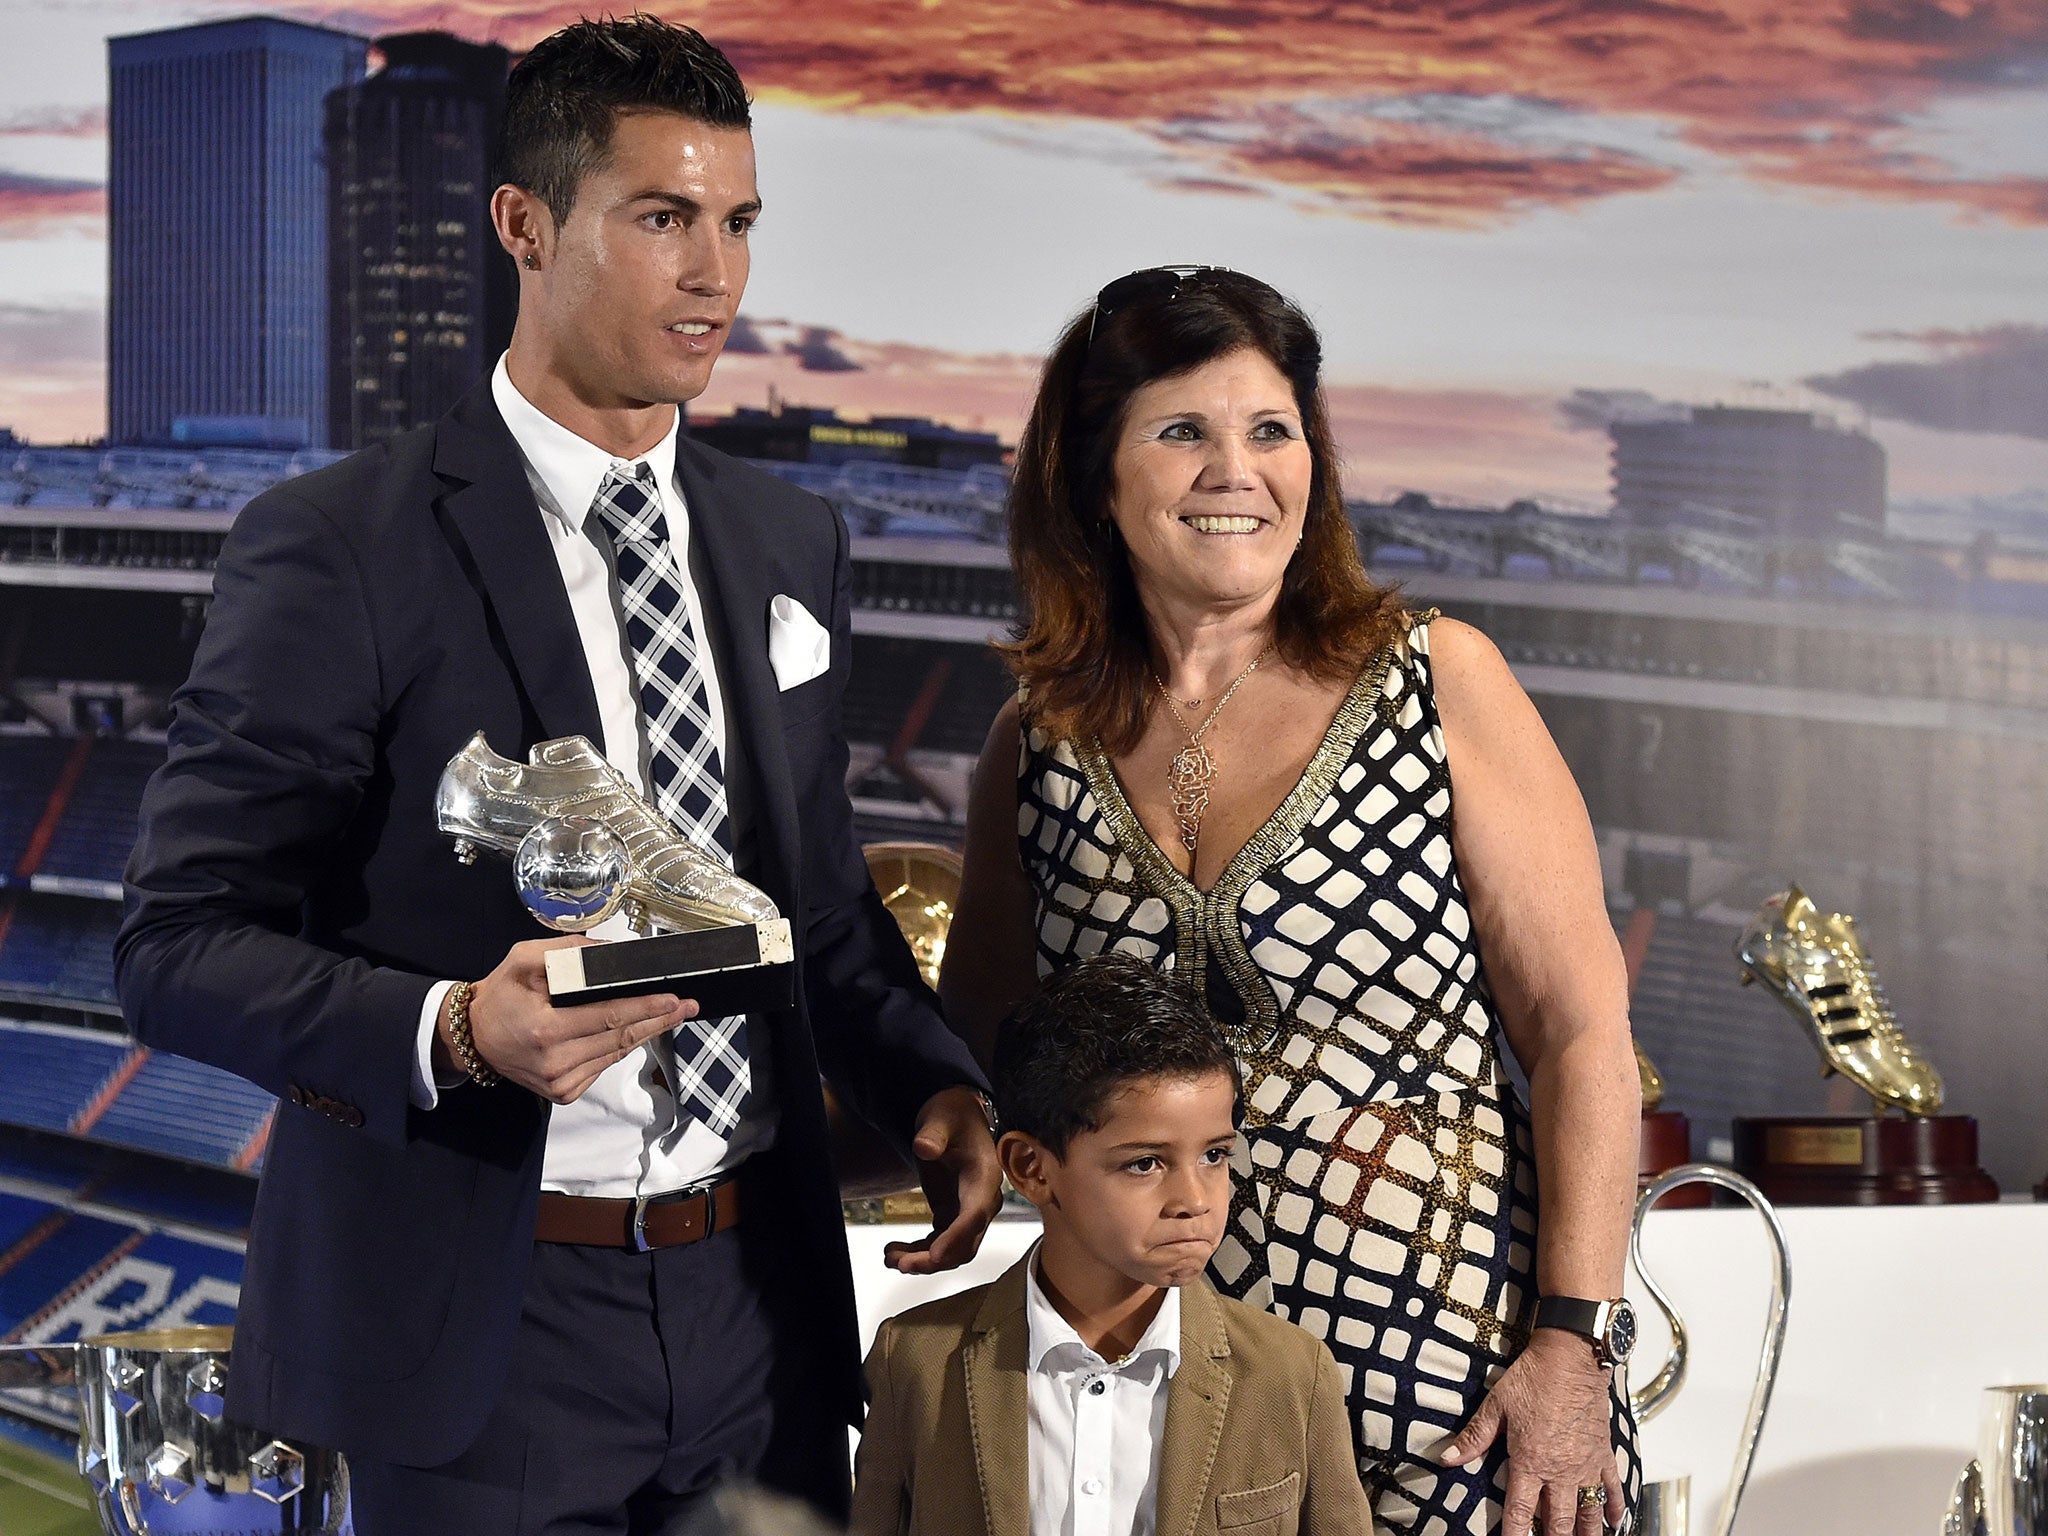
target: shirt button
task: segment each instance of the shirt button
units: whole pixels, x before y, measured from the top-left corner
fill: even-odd
[[[1094,1395],[1102,1395],[1106,1389],[1106,1382],[1100,1379],[1098,1379],[1089,1386],[1088,1391]]]
[[[1103,1485],[1100,1479],[1090,1478],[1082,1483],[1081,1490],[1085,1495],[1095,1495],[1101,1493]]]

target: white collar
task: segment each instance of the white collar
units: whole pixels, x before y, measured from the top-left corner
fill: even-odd
[[[1089,1347],[1046,1297],[1037,1277],[1038,1247],[1035,1243],[1026,1260],[1026,1307],[1028,1364],[1033,1373],[1044,1370],[1047,1355],[1064,1345],[1080,1351],[1086,1361],[1100,1362],[1102,1357]],[[1167,1288],[1156,1314],[1128,1356],[1112,1365],[1112,1369],[1127,1366],[1150,1354],[1163,1355],[1168,1379],[1177,1372],[1180,1360],[1181,1297],[1179,1288]]]
[[[501,354],[491,377],[493,399],[512,436],[547,494],[539,498],[544,509],[574,532],[579,532],[605,476],[616,464],[645,463],[653,470],[657,486],[673,487],[677,437],[683,413],[679,406],[668,435],[635,460],[623,461],[552,419],[526,399],[509,377],[506,354]]]

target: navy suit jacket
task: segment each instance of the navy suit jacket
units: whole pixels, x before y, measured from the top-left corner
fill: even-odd
[[[252,1224],[228,1397],[234,1418],[375,1459],[435,1466],[473,1442],[504,1383],[531,1249],[549,1105],[517,1086],[458,1087],[424,1113],[409,1098],[420,1009],[435,980],[483,977],[517,941],[546,935],[518,901],[504,860],[460,864],[433,822],[434,789],[444,764],[478,728],[508,757],[553,736],[602,738],[593,687],[540,511],[486,381],[437,423],[265,492],[238,516],[217,563],[214,602],[189,680],[174,698],[167,761],[146,790],[115,960],[122,1007],[140,1040],[239,1073],[281,1098]],[[853,833],[840,714],[850,655],[850,563],[845,525],[819,498],[683,438],[676,462],[715,622],[712,638],[751,815],[745,871],[791,919],[800,958],[799,1002],[765,1019],[779,1123],[746,1220],[775,1230],[770,1299],[845,1367],[817,1385],[857,1420],[860,1392],[852,1284],[818,1081],[820,1069],[861,1115],[905,1148],[920,1105],[940,1088],[983,1081],[969,1054],[946,1029],[867,873]],[[831,670],[784,692],[767,660],[768,608],[777,593],[795,597],[831,629]]]

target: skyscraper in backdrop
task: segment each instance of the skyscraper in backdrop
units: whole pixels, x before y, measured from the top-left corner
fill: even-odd
[[[321,156],[322,105],[330,91],[363,76],[368,40],[341,31],[254,16],[109,39],[109,437],[112,442],[242,441],[325,447],[327,436],[327,179]]]
[[[471,43],[442,32],[417,32],[378,38],[383,68],[328,94],[323,139],[329,175],[328,442],[333,447],[362,448],[438,418],[489,368],[509,340],[516,298],[514,271],[490,224],[491,159],[503,111],[510,56],[501,46]]]

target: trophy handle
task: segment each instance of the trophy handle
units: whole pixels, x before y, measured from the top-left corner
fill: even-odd
[[[72,1386],[76,1384],[78,1358],[83,1346],[78,1340],[61,1343],[47,1344],[0,1343],[0,1388],[13,1389]],[[68,1368],[53,1357],[69,1358]]]
[[[1943,1536],[1987,1536],[1987,1521],[1981,1463],[1973,1458],[1964,1467],[1957,1480],[1943,1524]]]
[[[1790,1248],[1772,1203],[1751,1180],[1718,1165],[1695,1163],[1680,1166],[1658,1177],[1640,1196],[1631,1227],[1629,1251],[1631,1263],[1670,1327],[1674,1344],[1663,1365],[1640,1392],[1630,1392],[1631,1404],[1642,1421],[1647,1421],[1668,1404],[1686,1378],[1690,1343],[1682,1320],[1643,1262],[1641,1239],[1646,1214],[1667,1192],[1688,1184],[1707,1183],[1740,1196],[1762,1217],[1773,1243],[1773,1270],[1770,1309],[1758,1359],[1757,1374],[1731,1472],[1730,1484],[1717,1521],[1716,1536],[1729,1536],[1748,1480],[1782,1356],[1791,1283]]]

